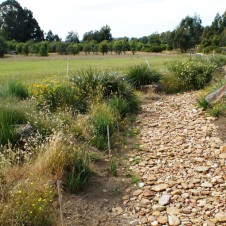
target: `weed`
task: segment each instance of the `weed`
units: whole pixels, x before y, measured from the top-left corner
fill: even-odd
[[[117,176],[117,166],[116,159],[113,157],[111,157],[110,160],[110,172],[112,176]]]

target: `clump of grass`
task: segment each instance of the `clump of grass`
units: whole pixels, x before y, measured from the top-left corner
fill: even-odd
[[[203,109],[204,110],[208,109],[210,106],[210,105],[206,100],[204,95],[202,95],[197,98],[196,99],[198,107]]]
[[[117,176],[117,163],[115,158],[113,157],[111,157],[110,160],[110,172],[112,176]]]
[[[107,148],[107,126],[109,126],[109,130],[110,136],[111,138],[113,134],[116,127],[116,118],[115,113],[106,103],[102,102],[102,103],[95,104],[91,107],[89,115],[89,121],[91,128],[93,136],[91,143],[97,148],[101,150],[106,150]]]
[[[162,75],[157,71],[153,69],[152,69],[145,64],[139,64],[141,65],[136,65],[132,67],[131,66],[128,70],[127,76],[126,76],[129,82],[136,88],[138,88],[143,85],[148,85],[150,84],[159,82],[162,77]]]
[[[13,105],[6,105],[0,104],[0,144],[3,145],[10,143],[13,145],[17,142],[20,136],[15,131],[15,125],[17,124],[21,124],[26,123],[27,119],[26,118],[25,112],[21,109]]]
[[[19,99],[25,99],[29,97],[28,87],[21,83],[17,81],[13,81],[11,82],[10,82],[3,87],[2,96],[5,97],[14,96],[18,98]]]

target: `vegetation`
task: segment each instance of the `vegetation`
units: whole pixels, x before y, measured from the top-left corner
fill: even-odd
[[[140,64],[142,65],[136,65],[130,68],[128,72],[127,77],[128,81],[136,88],[137,88],[143,85],[148,85],[150,84],[159,82],[162,76],[158,71],[151,69],[148,65],[144,64]]]

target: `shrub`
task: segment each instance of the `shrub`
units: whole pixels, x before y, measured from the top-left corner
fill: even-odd
[[[109,126],[109,130],[110,136],[112,136],[114,132],[116,125],[116,118],[114,113],[112,109],[105,103],[99,103],[94,105],[93,105],[90,110],[89,117],[89,121],[91,128],[91,132],[93,135],[91,142],[94,146],[102,150],[106,150],[108,141],[107,138],[107,126]]]
[[[170,73],[170,74],[165,75],[161,81],[161,82],[163,86],[163,88],[166,93],[176,93],[181,92],[186,90],[181,80],[174,75]]]
[[[39,106],[42,108],[47,106],[51,111],[53,111],[59,108],[60,109],[65,109],[68,107],[72,107],[73,109],[77,109],[80,107],[77,105],[78,101],[78,96],[79,90],[71,83],[66,79],[59,80],[57,79],[54,79],[50,80],[46,80],[42,82],[34,84],[33,87],[32,93],[36,100]]]
[[[214,56],[209,59],[211,63],[217,67],[218,68],[222,68],[225,64],[226,66],[226,57],[225,56],[217,55],[218,56]]]
[[[187,90],[194,89],[201,89],[211,81],[213,72],[214,72],[215,67],[211,64],[206,62],[200,61],[187,61],[183,62],[175,61],[174,62],[170,62],[168,65],[168,69],[175,74],[176,77],[182,82],[184,86]]]
[[[27,179],[28,180],[22,180],[13,188],[9,194],[6,205],[0,211],[0,225],[9,225],[13,222],[14,225],[35,225],[39,226],[44,225],[48,226],[53,225],[56,221],[56,217],[52,205],[55,193],[51,185],[42,181],[40,184],[40,182]]]
[[[16,81],[11,81],[13,82],[9,82],[5,87],[5,89],[3,89],[3,94],[1,94],[5,97],[10,96],[14,96],[19,98],[20,99],[25,99],[30,96],[29,95],[28,89],[25,85],[21,83]]]
[[[162,77],[160,73],[150,68],[145,64],[140,64],[142,65],[136,65],[130,68],[126,76],[128,81],[136,88],[141,87],[139,86],[151,84],[159,81],[161,78]]]
[[[3,145],[8,144],[9,142],[13,145],[18,141],[20,137],[19,134],[16,134],[15,129],[15,125],[17,124],[21,124],[26,123],[27,119],[26,120],[25,112],[21,109],[17,109],[17,106],[0,104],[0,144]]]

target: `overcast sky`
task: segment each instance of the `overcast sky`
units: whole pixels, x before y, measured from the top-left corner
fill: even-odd
[[[180,23],[181,19],[188,15],[192,17],[195,13],[201,17],[203,26],[212,24],[211,23],[218,12],[222,15],[226,9],[226,0],[62,0],[18,0],[22,7],[26,7],[32,11],[35,19],[37,20],[41,28],[46,32],[51,29],[54,34],[57,34],[64,39],[69,31],[77,31],[81,40],[84,33],[91,30],[98,30],[103,26],[107,24],[110,26],[113,37],[122,37],[126,36],[131,37],[140,37],[151,34],[155,32],[161,33],[162,31],[172,30]]]

